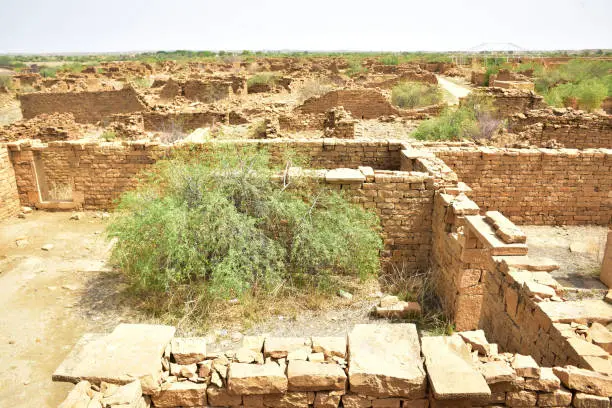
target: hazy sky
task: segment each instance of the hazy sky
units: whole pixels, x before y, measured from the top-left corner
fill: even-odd
[[[612,0],[518,0],[510,1],[488,0],[402,0],[353,0],[349,1],[315,0],[296,1],[286,0],[214,0],[94,0],[0,0],[0,53],[110,52],[117,51],[190,49],[197,50],[270,50],[285,49],[308,50],[466,50],[482,43],[514,43],[526,49],[557,49],[612,48]]]

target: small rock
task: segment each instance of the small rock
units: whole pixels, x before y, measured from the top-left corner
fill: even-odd
[[[211,384],[213,384],[220,388],[223,387],[223,383],[220,376],[217,372],[218,371],[213,371],[212,373],[211,380]]]
[[[388,295],[383,297],[380,301],[380,307],[386,308],[389,307],[393,306],[399,302],[399,298],[396,296],[390,295]]]
[[[350,300],[353,298],[353,295],[350,293],[341,289],[338,291],[338,295],[343,298]]]
[[[81,213],[73,213],[70,218],[70,220],[80,220],[84,218],[84,215]]]
[[[235,354],[235,359],[240,363],[250,363],[254,362],[257,358],[256,354],[262,354],[247,348],[242,348],[238,349]]]
[[[33,209],[31,207],[25,206],[21,208],[21,212],[24,214],[29,214],[33,212]]]
[[[308,361],[315,362],[323,362],[325,361],[325,357],[324,353],[320,352],[318,353],[312,353],[309,355],[308,356]]]
[[[46,244],[41,247],[41,249],[45,251],[49,251],[54,248],[54,245],[52,244]]]
[[[15,243],[18,248],[22,248],[26,247],[29,243],[30,242],[26,239],[17,239],[15,242]]]

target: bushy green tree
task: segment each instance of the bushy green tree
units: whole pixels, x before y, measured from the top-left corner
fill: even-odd
[[[118,238],[112,254],[113,260],[138,288],[156,291],[170,291],[178,285],[203,285],[206,295],[215,298],[227,298],[271,290],[280,285],[306,289],[316,287],[332,274],[348,274],[366,278],[379,272],[379,252],[382,247],[378,219],[375,215],[348,201],[339,191],[327,189],[325,185],[297,179],[288,185],[274,180],[275,170],[270,168],[267,153],[226,148],[215,154],[185,156],[158,162],[136,190],[126,193],[121,197],[116,216],[108,229],[109,236]]]

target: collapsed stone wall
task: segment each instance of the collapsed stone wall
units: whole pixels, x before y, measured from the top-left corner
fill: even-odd
[[[53,114],[42,114],[31,119],[19,121],[0,127],[0,141],[4,142],[8,142],[25,139],[38,139],[43,142],[63,140],[72,140],[77,139],[84,135],[87,130],[87,126],[75,122],[74,117],[71,113],[57,113]]]
[[[434,153],[456,172],[459,178],[473,189],[470,197],[485,211],[496,209],[518,224],[551,225],[579,225],[586,224],[605,225],[611,222],[612,214],[612,176],[612,149],[591,149],[585,150],[563,149],[503,149],[483,147],[446,147],[433,149]]]
[[[228,124],[230,121],[227,113],[210,111],[202,112],[144,112],[143,115],[144,130],[149,131],[156,131],[172,133],[182,133],[199,128],[212,126],[216,124]]]
[[[483,97],[491,100],[492,104],[496,111],[495,114],[498,118],[505,118],[516,113],[525,112],[529,110],[545,108],[547,106],[542,97],[529,90],[515,89],[508,89],[493,87],[482,87],[474,89],[470,97]],[[465,98],[460,98],[460,104],[462,104]]]
[[[0,144],[0,221],[13,216],[16,215],[20,207],[19,198],[14,170],[9,156],[9,152],[5,145]]]
[[[50,114],[58,112],[72,113],[76,122],[87,123],[96,123],[114,114],[143,111],[147,108],[140,100],[134,88],[129,87],[119,90],[92,92],[41,93],[27,93],[19,96],[23,118],[30,119],[41,114]]]
[[[216,101],[230,97],[232,86],[232,82],[223,80],[214,80],[210,79],[205,81],[199,80],[188,80],[182,85],[183,91],[183,95],[188,99],[205,103],[212,103]]]
[[[559,109],[555,108],[529,111],[512,115],[508,120],[508,131],[519,135],[521,140],[525,140],[532,145],[543,147],[549,142],[553,140],[567,148],[583,149],[604,147],[605,148],[612,148],[612,116],[603,114],[582,112],[568,108]]]

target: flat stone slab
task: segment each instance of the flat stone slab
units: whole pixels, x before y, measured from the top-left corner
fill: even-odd
[[[346,337],[312,337],[312,349],[315,353],[318,352],[322,352],[326,356],[337,356],[342,358],[346,358],[347,341]]]
[[[288,387],[288,382],[283,370],[276,362],[272,362],[263,365],[240,363],[231,363],[229,367],[228,378],[228,390],[230,394],[239,395],[279,394],[286,392]]]
[[[199,362],[205,359],[206,355],[206,339],[202,337],[191,337],[189,338],[174,338],[171,343],[171,352],[177,364],[185,365]]]
[[[297,337],[267,337],[264,342],[264,357],[281,358],[287,357],[289,353],[302,350],[308,353],[311,351],[311,341],[309,338]]]
[[[426,383],[426,375],[420,355],[419,339],[415,324],[398,324],[388,325],[360,324],[355,326],[348,336],[349,362],[349,381],[351,391],[357,394],[372,396],[404,397],[412,399],[425,397]]]
[[[486,222],[484,217],[477,215],[469,215],[465,217],[467,226],[484,242],[485,248],[489,248],[491,255],[527,255],[528,249],[527,245],[523,243],[505,243],[502,239],[498,237],[494,228]]]
[[[612,304],[606,302],[602,300],[594,299],[586,299],[579,301],[553,302],[543,302],[539,303],[539,307],[546,313],[553,322],[567,323],[576,322],[580,323],[597,322],[605,325],[612,322]]]
[[[109,335],[86,333],[77,343],[68,355],[52,375],[53,381],[65,381],[75,383],[85,379],[98,385],[101,381],[117,384],[126,384],[138,379],[143,380],[143,393],[149,394],[154,390],[146,385],[157,384],[162,372],[161,359],[165,348],[171,341],[175,332],[175,328],[171,326],[138,324],[121,324]]]
[[[442,400],[464,399],[486,397],[490,396],[491,392],[484,377],[474,366],[469,349],[460,337],[455,335],[447,337],[422,337],[422,351],[425,358],[425,363],[429,377],[429,380],[435,399]]]
[[[337,364],[330,364],[296,360],[289,362],[287,371],[288,383],[288,389],[291,391],[324,391],[335,390],[344,391],[346,384],[346,375],[343,369]]]
[[[330,170],[325,174],[325,179],[327,183],[338,184],[344,184],[361,183],[365,182],[366,178],[364,174],[360,171],[355,169],[341,168]]]
[[[504,262],[509,267],[535,272],[551,272],[559,269],[561,267],[558,263],[551,259],[543,257],[537,257],[525,255],[520,256],[495,256],[494,259],[497,262]]]
[[[197,407],[206,406],[207,402],[207,388],[206,384],[197,384],[190,381],[182,381],[184,382],[166,383],[160,392],[152,396],[152,401],[156,408],[171,408],[184,406],[185,407]]]
[[[526,237],[525,233],[501,213],[497,211],[487,211],[485,214],[485,220],[494,227],[496,235],[506,243],[526,243]]]

